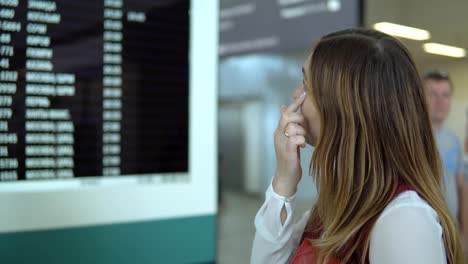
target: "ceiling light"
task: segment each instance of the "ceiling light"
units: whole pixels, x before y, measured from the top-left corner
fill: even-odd
[[[423,44],[423,46],[424,50],[428,53],[429,53],[446,56],[458,58],[462,58],[466,56],[466,50],[462,48],[451,46],[435,43],[427,43]]]
[[[385,33],[390,35],[416,40],[426,40],[430,38],[430,34],[429,31],[421,29],[395,24],[387,22],[382,22],[374,24],[374,29]]]

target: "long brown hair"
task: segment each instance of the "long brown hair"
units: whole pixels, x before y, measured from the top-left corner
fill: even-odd
[[[321,129],[310,168],[314,175],[319,193],[310,221],[318,220],[323,233],[320,238],[311,241],[321,252],[320,263],[332,256],[338,257],[344,262],[366,263],[369,249],[370,232],[379,216],[393,198],[399,185],[406,184],[410,186],[437,212],[443,231],[443,236],[448,264],[462,263],[463,254],[456,226],[449,212],[441,191],[441,164],[435,142],[426,104],[425,90],[414,63],[407,49],[395,38],[373,30],[352,29],[329,34],[321,39],[312,53],[307,86],[320,115]]]

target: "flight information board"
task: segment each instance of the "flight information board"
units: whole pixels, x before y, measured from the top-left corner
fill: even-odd
[[[188,172],[189,86],[189,0],[162,1],[140,0],[89,0],[85,1],[63,0],[52,1],[34,0],[0,0],[0,181],[51,179],[61,179],[91,176],[141,175],[159,173]]]

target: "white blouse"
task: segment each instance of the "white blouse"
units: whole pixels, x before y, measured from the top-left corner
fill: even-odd
[[[437,214],[431,206],[413,191],[405,191],[397,196],[384,210],[378,219],[371,233],[369,256],[370,264],[402,264],[406,263],[417,264],[446,264],[445,249],[442,234],[442,228],[439,222]],[[295,202],[294,197],[288,198],[279,195],[275,192],[270,184],[265,196],[265,201],[257,213],[255,220],[256,232],[252,248],[251,263],[256,264],[269,263],[289,263],[299,244],[304,229],[310,215],[310,211],[305,212],[298,220],[294,219]],[[281,211],[284,206],[288,215],[283,225],[281,221]]]

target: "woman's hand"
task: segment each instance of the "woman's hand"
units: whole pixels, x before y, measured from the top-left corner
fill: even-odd
[[[290,197],[296,193],[297,187],[302,175],[302,169],[300,163],[300,147],[305,147],[306,141],[306,131],[299,123],[303,122],[304,118],[302,114],[297,112],[305,100],[306,96],[305,92],[295,99],[293,103],[287,107],[282,105],[281,110],[281,118],[278,126],[274,134],[276,157],[277,165],[276,174],[273,180],[273,190],[280,195]]]

